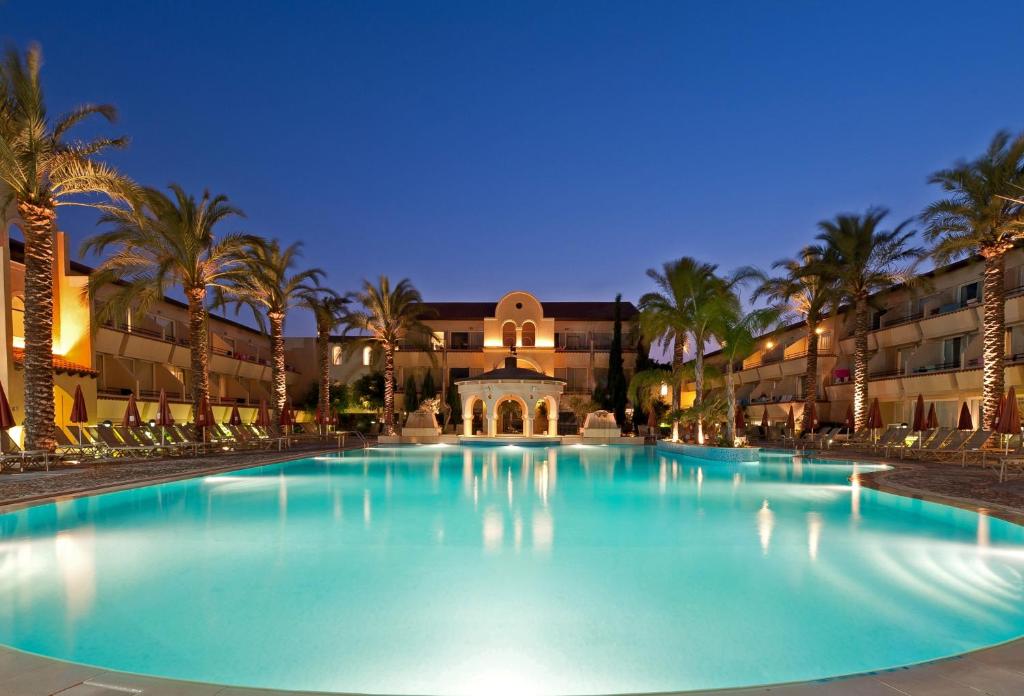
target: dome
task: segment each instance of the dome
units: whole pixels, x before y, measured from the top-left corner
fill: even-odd
[[[565,383],[565,380],[553,377],[532,369],[518,366],[516,357],[512,356],[506,358],[503,366],[476,376],[457,380],[456,384],[479,382],[504,381],[541,381]]]

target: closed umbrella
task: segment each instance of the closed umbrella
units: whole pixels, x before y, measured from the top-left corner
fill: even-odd
[[[88,416],[87,409],[83,393],[80,385],[76,385],[76,388],[73,400],[73,405],[69,420],[70,422],[78,425],[78,436],[80,448],[83,446],[83,432],[82,425],[88,422]]]
[[[847,409],[844,424],[847,429],[849,433],[852,433],[854,426],[854,415],[852,407],[852,404],[849,404]]]
[[[745,430],[746,426],[745,416],[742,408],[737,408],[735,415],[735,426],[737,433],[741,431]]]
[[[229,424],[233,426],[239,426],[242,424],[242,420],[237,404],[233,406],[233,407],[229,417]]]
[[[139,412],[134,394],[129,396],[124,415],[122,421],[122,425],[126,427],[135,427],[141,425],[141,417]]]
[[[254,423],[257,427],[268,428],[271,426],[271,419],[267,403],[265,399],[261,399]]]
[[[761,427],[766,429],[769,427],[770,423],[767,408],[766,406],[763,411],[761,422]]]
[[[816,406],[813,402],[809,408],[809,416],[806,421],[811,433],[813,433],[815,429],[817,424]]]
[[[957,426],[959,430],[973,430],[973,422],[967,403],[964,402],[961,409]]]
[[[212,410],[208,398],[204,396],[201,401],[194,415],[194,423],[196,427],[200,428],[203,441],[205,442],[206,438],[207,428],[212,426],[214,423]]]
[[[286,402],[280,412],[279,425],[284,428],[294,425],[294,415],[290,403]]]
[[[1003,435],[1012,435],[1019,434],[1021,429],[1020,414],[1016,398],[1015,389],[1012,385],[1006,396],[1005,403],[998,426],[997,432]],[[1006,439],[1006,449],[1008,454],[1009,438]]]
[[[157,412],[155,422],[161,429],[161,444],[166,444],[166,437],[165,435],[166,427],[174,425],[174,421],[166,393],[162,387],[159,394]]]
[[[923,396],[919,393],[915,406],[912,427],[913,431],[920,432],[924,430],[926,426],[925,416],[925,412]]]
[[[792,403],[789,408],[788,414],[786,422],[786,429],[791,432],[795,432],[795,418]]]
[[[0,431],[5,431],[15,426],[14,418],[5,392],[1,383],[0,386]],[[3,452],[3,443],[0,439],[0,452]]]
[[[926,420],[926,429],[931,430],[938,428],[938,420],[934,402],[930,404],[928,414]]]
[[[1005,395],[1002,395],[997,405],[994,421],[996,430],[998,433],[998,429],[1002,416],[1002,414],[1005,409],[1006,404],[1006,400]]]
[[[868,426],[873,432],[883,427],[883,423],[877,398],[872,401],[868,416]]]

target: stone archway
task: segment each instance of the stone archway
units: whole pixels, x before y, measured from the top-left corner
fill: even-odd
[[[487,402],[483,399],[475,395],[471,395],[465,401],[462,412],[463,416],[463,433],[467,436],[472,436],[478,431],[483,434],[487,434],[489,427],[488,411]],[[477,406],[479,406],[479,419],[477,415]],[[479,422],[479,430],[475,427]]]
[[[497,397],[494,401],[495,405],[490,421],[489,435],[521,435],[528,437],[532,435],[533,413],[523,398],[516,394],[509,393]],[[515,422],[517,418],[521,420],[520,432],[515,432]],[[510,409],[506,406],[511,403],[515,405],[516,409]]]
[[[506,357],[504,366],[471,378],[459,379],[455,384],[463,404],[464,423],[463,436],[468,437],[479,431],[473,427],[471,414],[479,401],[485,410],[487,427],[485,431],[488,436],[515,435],[522,437],[534,437],[538,402],[544,402],[546,410],[546,427],[540,428],[548,436],[557,436],[558,400],[564,390],[565,381],[518,364],[515,356]],[[514,402],[522,419],[521,432],[509,432],[520,428],[510,428],[507,419],[499,428],[499,421],[509,408],[501,405],[510,401]]]

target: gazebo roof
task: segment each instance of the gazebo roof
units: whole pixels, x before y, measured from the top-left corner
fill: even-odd
[[[478,382],[509,381],[541,381],[566,383],[563,379],[553,377],[532,369],[518,366],[516,357],[512,356],[506,358],[503,366],[476,376],[456,380],[455,384]]]

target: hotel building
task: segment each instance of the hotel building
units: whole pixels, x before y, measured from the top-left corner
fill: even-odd
[[[899,286],[876,295],[870,312],[868,399],[877,398],[885,423],[912,422],[914,405],[918,395],[935,404],[940,425],[955,427],[961,403],[967,402],[976,428],[979,423],[982,377],[983,259],[973,257],[925,273],[917,287]],[[792,404],[798,423],[803,409],[802,383],[806,356],[806,325],[801,321],[762,341],[759,350],[736,366],[737,398],[746,408],[747,418],[759,423],[765,407],[773,424],[784,421]],[[819,330],[818,395],[817,415],[820,422],[842,423],[853,398],[854,325],[852,312],[843,312],[822,322]],[[1016,248],[1007,255],[1005,279],[1006,297],[1005,371],[1006,387],[1015,386],[1019,393],[1024,382],[1024,249]],[[720,362],[714,353],[708,358],[711,363]]]

